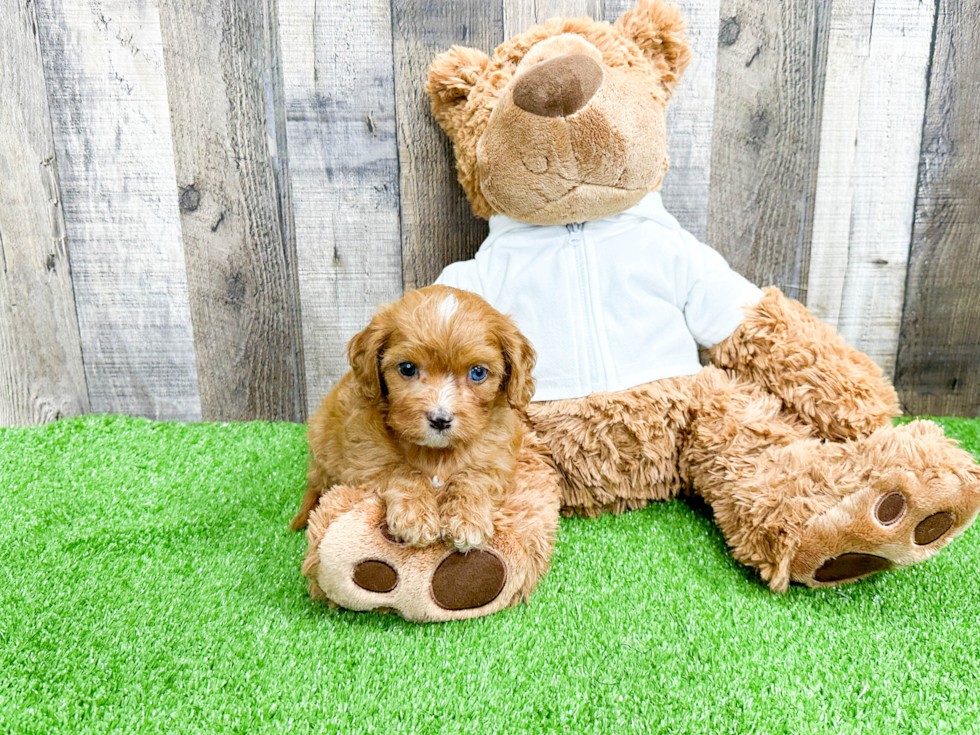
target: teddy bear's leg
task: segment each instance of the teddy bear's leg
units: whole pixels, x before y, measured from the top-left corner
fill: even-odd
[[[812,427],[800,424],[781,412],[780,401],[750,383],[741,382],[711,367],[699,374],[694,393],[695,417],[682,453],[682,467],[697,492],[712,506],[716,519],[736,559],[757,569],[774,591],[785,591],[792,580],[812,586],[828,586],[853,581],[884,569],[904,567],[928,559],[973,521],[980,506],[980,471],[968,453],[961,450],[932,422],[917,422],[901,427],[884,426],[865,438],[834,443],[812,437]]]
[[[850,346],[830,327],[819,321],[802,304],[786,298],[776,288],[769,288],[759,303],[747,309],[745,318],[734,334],[708,351],[712,364],[732,372],[742,379],[759,385],[780,399],[788,412],[794,413],[805,423],[815,427],[820,438],[836,441],[864,436],[889,423],[899,412],[895,391],[872,360]]]
[[[528,419],[559,470],[561,485],[563,512],[593,517],[606,512],[616,513],[645,506],[649,501],[670,499],[680,492],[682,484],[678,469],[679,448],[690,417],[689,401],[694,375],[657,381],[614,393],[596,393],[583,398],[533,403],[527,409]]]
[[[558,479],[531,437],[527,437],[519,457],[514,491],[508,494],[494,518],[495,534],[486,547],[463,554],[440,543],[421,548],[401,544],[386,532],[384,507],[376,494],[365,488],[338,486],[325,493],[309,517],[307,554],[303,566],[311,596],[348,609],[392,611],[413,622],[439,621],[484,616],[527,599],[548,567],[558,525]]]

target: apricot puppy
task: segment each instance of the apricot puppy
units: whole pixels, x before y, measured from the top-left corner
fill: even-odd
[[[499,313],[475,294],[443,286],[433,286],[407,293],[401,300],[381,307],[366,328],[351,340],[346,351],[352,368],[324,400],[309,422],[311,457],[306,495],[290,528],[304,528],[311,510],[334,485],[363,486],[375,490],[386,506],[387,534],[412,546],[426,546],[442,538],[462,552],[485,545],[494,534],[493,513],[512,486],[516,460],[525,431],[519,412],[524,410],[535,390],[531,374],[536,354],[510,318]]]

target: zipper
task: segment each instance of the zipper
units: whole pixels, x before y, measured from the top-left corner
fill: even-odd
[[[605,380],[601,373],[599,360],[593,349],[599,343],[597,326],[595,322],[591,275],[584,247],[578,247],[584,244],[584,223],[571,223],[566,226],[569,233],[569,244],[574,246],[576,258],[578,262],[579,282],[583,310],[586,316],[586,325],[589,331],[589,338],[586,345],[586,349],[590,373],[590,390],[594,390],[596,385],[605,385]]]

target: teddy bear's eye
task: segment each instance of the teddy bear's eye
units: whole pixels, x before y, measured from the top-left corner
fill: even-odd
[[[417,373],[417,367],[414,363],[408,362],[403,362],[398,365],[398,370],[401,375],[406,378],[414,377]]]

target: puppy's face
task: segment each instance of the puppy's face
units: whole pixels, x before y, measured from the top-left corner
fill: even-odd
[[[478,439],[487,429],[497,409],[507,406],[525,407],[534,391],[531,376],[535,353],[510,319],[496,312],[479,296],[450,288],[435,286],[408,293],[403,299],[379,311],[368,328],[353,339],[348,351],[356,377],[372,399],[377,399],[392,430],[404,441],[433,448],[448,448]]]

